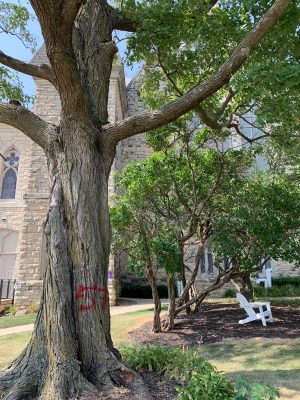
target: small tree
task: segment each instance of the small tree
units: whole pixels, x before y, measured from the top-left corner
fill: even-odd
[[[163,268],[167,274],[168,290],[170,305],[170,309],[174,308],[175,297],[174,294],[174,274],[180,272],[180,254],[177,242],[177,236],[176,227],[169,226],[155,215],[150,213],[149,210],[144,208],[145,204],[141,204],[140,199],[134,194],[126,192],[126,194],[120,198],[116,199],[115,205],[110,208],[111,221],[114,232],[113,238],[113,248],[116,253],[123,252],[127,255],[128,268],[139,274],[144,273],[148,280],[151,287],[154,304],[154,309],[153,332],[161,332],[161,326],[160,314],[161,310],[161,301],[158,292],[156,282],[156,272],[158,268]]]
[[[299,185],[290,178],[289,174],[280,173],[276,175],[265,172],[247,179],[236,194],[236,201],[232,206],[229,214],[222,212],[212,222],[214,233],[212,238],[214,250],[217,256],[222,257],[225,253],[237,267],[237,279],[248,297],[253,299],[253,290],[249,275],[257,273],[263,266],[263,261],[272,258],[276,260],[283,259],[289,262],[295,262],[299,263],[300,259],[300,194]]]
[[[174,147],[164,143],[162,152],[153,154],[143,161],[129,165],[118,179],[123,194],[115,198],[115,205],[111,209],[111,216],[114,232],[115,248],[122,248],[129,256],[129,265],[139,266],[139,270],[145,270],[151,285],[155,306],[154,331],[159,331],[160,327],[159,319],[160,305],[158,301],[153,274],[153,265],[163,267],[167,273],[170,298],[169,312],[162,325],[165,331],[173,328],[175,315],[179,312],[178,308],[188,309],[189,293],[197,276],[201,259],[207,240],[212,235],[211,222],[221,209],[229,207],[243,177],[251,162],[251,156],[244,151],[230,150],[222,153],[216,148],[206,148],[207,141],[203,140],[203,132],[199,132],[193,137],[194,145],[187,140],[181,142],[178,136]],[[174,288],[174,272],[180,272],[180,276],[186,278],[185,250],[193,238],[195,242],[195,260],[193,269],[189,271],[189,278],[184,281],[184,292],[176,302],[172,288]]]

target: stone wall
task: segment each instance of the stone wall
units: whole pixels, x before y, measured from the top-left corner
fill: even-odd
[[[44,259],[45,241],[43,228],[49,206],[49,181],[46,157],[42,148],[30,141],[28,156],[26,162],[27,178],[27,182],[23,192],[24,207],[23,209],[22,230],[19,242],[19,258],[16,290],[15,297],[15,304],[28,308],[30,304],[38,302],[40,298],[44,268]],[[58,93],[50,83],[41,79],[35,79],[36,87],[36,102],[34,106],[34,112],[48,122],[55,123],[59,123],[60,113],[60,102]]]
[[[121,170],[129,163],[133,161],[138,161],[143,159],[151,153],[151,149],[147,146],[145,134],[140,134],[121,141],[118,151],[119,151],[117,159],[117,168]],[[145,110],[145,107],[141,98],[140,97],[140,86],[142,82],[143,78],[143,70],[141,70],[130,82],[127,87],[127,96],[128,108],[127,115],[130,116]]]
[[[114,168],[115,168],[115,171],[122,171],[127,165],[133,161],[138,161],[142,160],[151,153],[151,149],[147,146],[145,134],[140,134],[123,140],[118,144]],[[117,281],[118,294],[120,294],[120,289],[121,285],[130,283],[135,284],[147,284],[147,279],[143,276],[139,276],[127,269],[127,258],[123,253],[114,257],[115,273]],[[131,116],[146,109],[140,97],[140,87],[143,77],[143,71],[141,70],[130,82],[126,88],[127,106],[127,116]],[[165,277],[161,270],[158,274],[158,282],[161,283],[166,281]]]
[[[294,264],[283,261],[278,261],[274,263],[275,265],[273,271],[273,276],[277,277],[280,276],[300,276],[300,267],[299,267]]]
[[[25,203],[23,196],[23,194],[26,189],[28,181],[28,170],[27,165],[30,152],[30,141],[23,133],[12,127],[0,123],[0,151],[4,156],[8,149],[14,147],[19,153],[19,159],[17,179],[16,190],[16,194],[14,199],[0,199],[0,230],[12,230],[18,232],[18,242],[16,250],[17,255],[15,264],[14,279],[18,278],[18,273],[20,266],[20,245],[22,238],[22,229],[23,215]]]

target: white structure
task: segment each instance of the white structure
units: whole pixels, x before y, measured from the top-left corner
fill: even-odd
[[[271,288],[272,286],[272,266],[273,260],[270,260],[270,262],[264,265],[262,270],[259,274],[258,278],[256,279],[256,283],[259,284],[264,283],[264,287],[267,288]]]
[[[272,322],[273,320],[270,303],[268,302],[260,302],[252,303],[248,302],[246,298],[241,294],[237,293],[236,297],[240,304],[240,307],[244,309],[248,316],[248,317],[242,320],[239,320],[239,324],[245,324],[249,322],[257,320],[261,320],[263,326],[267,326],[267,321]],[[259,309],[259,313],[256,313],[255,309]],[[266,308],[264,311],[264,307]]]

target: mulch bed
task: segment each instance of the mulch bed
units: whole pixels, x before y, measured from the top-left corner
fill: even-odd
[[[272,306],[273,322],[267,324],[267,327],[263,327],[260,321],[255,321],[242,325],[238,324],[239,320],[245,318],[245,313],[243,309],[240,309],[238,304],[223,304],[212,303],[208,304],[203,304],[199,312],[195,314],[187,315],[183,314],[179,315],[175,322],[175,329],[167,333],[151,333],[152,322],[147,323],[129,334],[130,339],[135,343],[191,347],[201,344],[215,343],[237,338],[242,339],[248,339],[257,337],[268,338],[276,338],[291,339],[300,338],[300,308],[287,306],[282,307],[278,306]]]
[[[96,398],[94,400],[133,400],[172,400],[176,398],[178,394],[175,387],[180,385],[173,380],[168,380],[162,375],[157,373],[149,372],[145,372],[141,374],[143,379],[147,387],[147,393],[136,392],[135,390],[131,390],[123,387],[115,388],[111,388],[103,392]]]

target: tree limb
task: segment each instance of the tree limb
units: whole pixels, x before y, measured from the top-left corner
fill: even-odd
[[[201,105],[202,104],[198,104],[195,108],[194,106],[194,110],[196,114],[201,120],[205,125],[214,130],[218,130],[218,131],[222,130],[223,126],[215,119],[210,115],[208,113]]]
[[[290,4],[291,0],[276,0],[259,22],[254,26],[236,48],[228,59],[219,69],[215,74],[182,96],[175,100],[168,103],[159,109],[153,112],[146,111],[142,112],[116,123],[107,125],[104,129],[104,133],[105,139],[114,144],[121,140],[134,135],[152,130],[175,120],[179,117],[195,107],[222,87],[229,81],[231,77],[247,59],[254,48],[266,34],[271,27],[276,23]]]
[[[74,23],[80,7],[84,4],[85,0],[30,0],[30,3],[34,10],[40,23],[47,51],[47,55],[57,82],[57,88],[60,94],[61,103],[62,109],[65,114],[76,116],[78,118],[85,118],[88,114],[88,103],[86,94],[83,89],[73,48],[73,33]]]
[[[42,119],[27,109],[21,106],[9,105],[0,104],[0,122],[14,127],[21,131],[32,140],[43,148],[46,148],[50,141],[51,137],[54,138],[58,128],[54,125],[46,122]]]
[[[56,81],[52,69],[48,65],[44,64],[40,66],[24,62],[15,58],[9,56],[0,50],[0,63],[19,72],[35,77],[47,80],[56,86]]]
[[[136,32],[138,25],[138,21],[130,17],[124,12],[110,7],[110,12],[112,23],[113,28],[121,31],[132,32]]]
[[[138,20],[130,16],[126,12],[122,10],[115,9],[109,5],[112,23],[113,28],[121,31],[132,32],[136,32],[138,25],[140,24]],[[212,0],[207,3],[208,4],[203,4],[203,2],[201,2],[201,6],[197,8],[197,7],[192,11],[196,12],[201,11],[201,13],[210,11],[216,4],[218,0]]]
[[[247,136],[243,134],[238,124],[236,123],[232,123],[227,127],[232,128],[234,128],[237,134],[243,138],[246,141],[252,145],[253,143],[258,142],[258,141],[267,137],[271,135],[270,134],[264,133],[264,134],[257,137],[253,138],[252,139],[247,137]]]
[[[212,117],[199,103],[193,110],[203,123],[212,129],[217,130],[221,130],[224,126],[218,122],[217,118]],[[157,57],[158,63],[163,72],[176,93],[180,96],[185,95],[178,87],[175,81],[165,67],[161,59],[160,52],[157,48]],[[220,110],[213,114],[217,117],[222,115],[234,94],[233,95],[231,90],[230,94],[225,100]]]

